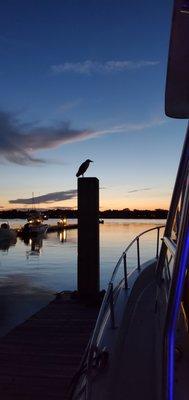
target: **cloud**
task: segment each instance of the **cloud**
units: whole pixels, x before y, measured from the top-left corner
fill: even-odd
[[[68,143],[81,141],[99,137],[105,135],[120,133],[125,133],[145,130],[162,124],[166,121],[161,118],[156,118],[150,121],[137,123],[129,123],[113,126],[106,129],[94,131],[90,129],[75,129],[71,128],[70,123],[64,121],[54,126],[36,126],[33,124],[22,124],[14,114],[0,111],[0,163],[4,160],[20,165],[43,164],[48,161],[34,156],[34,154],[39,150],[43,150],[55,148]]]
[[[69,191],[56,192],[50,193],[36,197],[35,196],[34,200],[36,204],[43,203],[49,203],[63,201],[75,198],[77,194],[77,190],[67,190]],[[33,198],[21,199],[23,198],[19,199],[13,200],[9,200],[9,203],[12,204],[25,204],[25,205],[29,204],[33,204]]]
[[[141,131],[145,129],[153,128],[154,127],[159,126],[165,123],[165,119],[161,117],[158,117],[146,122],[132,123],[127,123],[119,125],[116,125],[110,128],[93,132],[93,136],[97,136],[109,134],[114,133],[124,133],[137,131]],[[92,132],[91,135],[92,137]]]
[[[21,123],[15,116],[7,112],[0,111],[0,158],[19,165],[40,164],[47,162],[45,160],[33,156],[33,153],[40,150],[55,148],[63,144],[78,140],[81,140],[87,137],[90,137],[90,131],[86,130],[82,130],[72,129],[69,123],[63,122],[58,125],[49,127],[41,126],[36,126]]]
[[[148,187],[150,188],[144,188],[131,190],[126,193],[133,193],[137,192],[146,191],[152,190],[152,188]]]
[[[94,61],[90,60],[87,60],[83,62],[67,62],[60,64],[56,64],[51,66],[51,72],[56,75],[57,74],[61,74],[69,72],[70,73],[75,73],[85,75],[90,75],[96,73],[108,73],[123,72],[129,70],[137,70],[146,67],[152,67],[158,65],[159,61],[144,60],[138,61],[123,60],[121,61],[114,60],[103,62]]]

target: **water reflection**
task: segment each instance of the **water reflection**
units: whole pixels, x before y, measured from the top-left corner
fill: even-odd
[[[46,235],[44,234],[38,234],[40,235],[32,236],[27,236],[29,235],[23,236],[21,240],[23,241],[26,246],[30,246],[30,250],[28,250],[26,251],[26,255],[27,259],[31,257],[35,257],[40,255],[42,247],[43,247],[43,241],[46,237]]]
[[[64,229],[58,233],[59,239],[61,243],[63,243],[67,241],[67,231],[68,230]]]
[[[30,246],[30,250],[28,250],[26,251],[26,255],[27,259],[35,257],[39,257],[41,253],[41,250],[43,246],[43,241],[48,238],[46,234],[39,234],[35,236],[32,236],[24,235],[21,239],[24,243],[26,246]],[[59,240],[59,242],[64,243],[67,241],[67,231],[65,228],[57,233],[57,236]]]
[[[15,236],[16,237],[12,237],[5,239],[1,240],[0,243],[0,250],[4,252],[8,252],[8,251],[11,246],[15,246],[17,242],[17,237]]]
[[[22,323],[23,321],[38,310],[43,307],[49,302],[54,299],[53,291],[45,288],[39,285],[37,286],[32,278],[31,274],[27,275],[23,273],[16,273],[18,272],[8,274],[0,279],[0,337],[6,334],[11,329],[18,324]]]

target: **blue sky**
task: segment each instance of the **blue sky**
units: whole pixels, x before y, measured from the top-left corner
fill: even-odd
[[[32,192],[38,197],[50,193],[49,202],[47,197],[39,199],[40,207],[75,207],[77,182],[75,175],[80,164],[87,158],[94,160],[85,176],[98,176],[101,188],[100,201],[101,208],[168,208],[185,132],[186,122],[168,119],[164,114],[164,95],[169,37],[172,9],[172,0],[153,2],[143,0],[130,2],[126,0],[53,0],[37,1],[5,0],[1,2],[0,27],[0,86],[1,90],[0,111],[0,166],[2,170],[0,207],[28,207],[27,199],[32,198]],[[59,198],[55,194],[54,199],[59,200],[54,203],[52,193],[61,193]]]

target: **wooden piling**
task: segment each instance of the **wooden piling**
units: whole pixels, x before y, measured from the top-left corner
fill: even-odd
[[[78,181],[78,291],[80,296],[97,298],[99,291],[99,181],[96,177],[88,178],[79,178]]]

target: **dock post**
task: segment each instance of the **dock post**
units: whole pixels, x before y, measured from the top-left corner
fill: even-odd
[[[78,292],[81,297],[96,299],[99,294],[99,180],[93,176],[89,178],[78,178]]]

